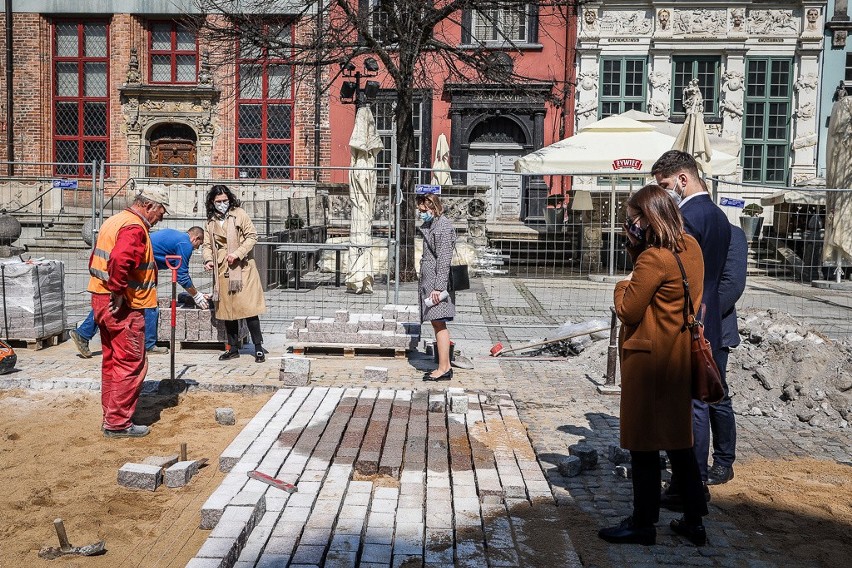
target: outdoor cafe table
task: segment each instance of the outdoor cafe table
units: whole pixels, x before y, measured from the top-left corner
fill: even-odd
[[[301,280],[300,272],[301,254],[316,254],[324,250],[331,250],[335,251],[335,286],[340,287],[341,283],[341,252],[349,249],[350,243],[318,243],[296,242],[288,242],[282,243],[275,247],[274,252],[279,255],[294,255],[293,262],[295,276],[294,289],[299,291]],[[286,267],[286,256],[285,258],[285,265]]]

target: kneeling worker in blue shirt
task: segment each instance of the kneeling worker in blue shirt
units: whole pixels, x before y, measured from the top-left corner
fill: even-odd
[[[177,281],[192,297],[199,308],[204,309],[208,308],[208,302],[204,295],[196,289],[189,274],[188,267],[189,261],[193,251],[199,248],[203,242],[204,232],[201,227],[193,226],[185,232],[166,228],[151,233],[150,237],[152,244],[155,260],[158,270],[168,270],[165,260],[166,255],[178,255],[183,259],[177,271]],[[83,357],[90,358],[92,354],[88,344],[98,330],[97,326],[94,321],[94,314],[91,310],[89,315],[76,329],[69,332],[70,336],[80,353]],[[168,353],[168,347],[156,347],[158,319],[158,308],[145,309],[145,348],[148,353]]]

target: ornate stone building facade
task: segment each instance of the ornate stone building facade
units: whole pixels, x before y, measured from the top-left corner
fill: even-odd
[[[649,1],[642,2],[606,1],[583,4],[578,41],[578,77],[576,111],[577,128],[609,115],[636,109],[672,123],[684,121],[683,90],[691,79],[697,78],[705,104],[704,117],[713,145],[741,157],[736,179],[768,186],[781,186],[803,183],[816,175],[816,150],[819,126],[820,63],[826,2],[805,2],[699,1],[695,2]],[[581,180],[580,187],[594,184],[592,179]]]

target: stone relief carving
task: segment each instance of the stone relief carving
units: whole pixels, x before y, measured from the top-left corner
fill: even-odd
[[[198,84],[203,85],[212,86],[212,78],[211,66],[209,60],[209,51],[203,51],[201,58],[201,63],[198,78]]]
[[[591,101],[587,101],[578,105],[575,110],[575,113],[578,117],[585,116],[597,111],[598,106],[597,101],[593,100]]]
[[[806,31],[811,32],[819,32],[817,25],[820,15],[820,10],[816,8],[808,8],[806,15],[807,22]]]
[[[698,10],[676,10],[675,15],[674,23],[675,31],[679,34],[707,34],[720,35],[725,31],[727,16],[726,12],[722,10],[696,9]]]
[[[743,117],[743,106],[741,102],[733,101],[726,98],[721,104],[721,110],[726,113],[727,113],[732,117]]]
[[[815,113],[815,106],[813,102],[807,102],[799,106],[799,107],[795,112],[796,116],[801,119],[809,119],[813,117]]]
[[[803,185],[804,183],[813,179],[813,174],[808,173],[804,172],[800,172],[793,175],[793,185],[797,186],[799,185]]]
[[[669,10],[663,9],[658,12],[657,17],[659,24],[659,30],[668,30],[669,28],[671,15]]]
[[[798,33],[798,23],[793,17],[792,10],[753,10],[749,12],[749,32],[758,35],[773,35],[777,34],[786,35],[790,35],[790,33]]]
[[[744,74],[738,71],[726,71],[723,75],[723,81],[722,90],[729,92],[738,91],[743,88]]]
[[[655,116],[669,116],[669,103],[661,99],[653,98],[648,102],[648,109],[649,113]]]
[[[598,22],[597,12],[592,9],[586,9],[583,14],[583,21],[580,33],[582,37],[596,38],[599,37],[600,33]]]
[[[669,74],[663,71],[652,71],[649,75],[649,81],[654,89],[669,90],[671,78]]]
[[[131,50],[129,61],[128,70],[126,76],[126,84],[139,84],[141,81],[141,75],[139,71],[139,63],[137,50],[134,46]]]
[[[796,138],[792,144],[792,149],[797,150],[817,145],[817,135],[811,132]]]
[[[597,89],[598,76],[598,72],[582,72],[578,74],[578,85],[582,90],[587,91],[592,91]]]
[[[653,21],[644,10],[638,10],[634,11],[622,11],[605,13],[600,19],[602,29],[610,32],[614,35],[623,35],[632,34],[645,35],[651,33],[653,26]]]
[[[804,76],[800,76],[794,84],[794,89],[797,91],[810,91],[816,89],[819,83],[819,79],[815,73],[809,73]]]
[[[736,9],[731,12],[731,26],[730,31],[734,34],[744,33],[743,25],[744,21],[744,13],[743,9]]]

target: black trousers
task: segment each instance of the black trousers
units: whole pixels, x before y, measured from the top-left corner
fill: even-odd
[[[256,351],[260,351],[263,340],[258,316],[253,316],[245,319],[248,328]],[[229,345],[232,350],[236,350],[239,342],[239,320],[225,320],[225,327]]]
[[[633,517],[636,527],[645,527],[654,525],[659,519],[661,479],[659,451],[631,451],[634,504]],[[708,512],[696,459],[692,448],[667,451],[672,469],[673,479],[678,479],[679,487],[676,488],[682,497],[684,505],[684,516],[687,523],[700,524],[702,519]]]

